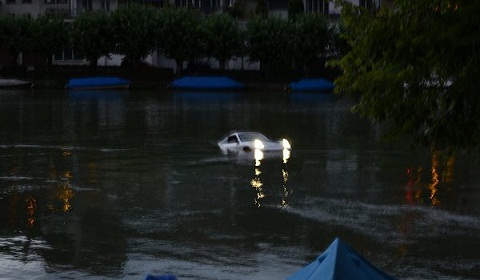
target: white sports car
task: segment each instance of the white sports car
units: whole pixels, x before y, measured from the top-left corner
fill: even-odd
[[[223,153],[228,153],[249,152],[257,150],[264,152],[272,151],[276,151],[291,150],[291,146],[288,140],[284,139],[277,141],[272,141],[262,134],[257,132],[250,132],[233,132],[218,142],[219,147]]]

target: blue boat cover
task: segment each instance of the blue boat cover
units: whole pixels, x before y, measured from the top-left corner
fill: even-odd
[[[294,82],[290,83],[290,89],[293,91],[329,91],[333,90],[334,86],[333,82],[330,81],[326,79],[304,79],[297,82]]]
[[[177,79],[172,82],[171,87],[174,89],[180,89],[203,90],[219,90],[226,89],[235,90],[244,88],[244,84],[236,81],[228,77],[218,76],[187,76],[182,78]]]
[[[76,78],[70,79],[67,85],[67,88],[71,89],[72,88],[96,88],[109,87],[120,86],[130,84],[130,81],[122,78],[116,77],[88,77],[84,78]]]
[[[378,269],[357,253],[346,243],[338,238],[336,238],[326,250],[324,253],[319,256],[316,260],[297,272],[290,276],[287,280],[369,280],[382,280],[386,279],[390,280],[395,278]]]

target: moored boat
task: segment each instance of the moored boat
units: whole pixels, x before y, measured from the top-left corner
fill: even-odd
[[[315,79],[311,78],[313,79],[303,79],[297,82],[293,82],[288,85],[287,91],[296,92],[328,92],[333,90],[334,88],[334,83],[329,80],[320,78],[321,79]]]
[[[66,87],[67,89],[76,90],[109,90],[128,89],[131,83],[129,80],[117,77],[85,77],[83,78],[76,78],[70,79]]]
[[[32,86],[32,82],[30,81],[21,80],[17,79],[0,79],[0,88],[28,88]]]
[[[244,88],[246,86],[242,83],[238,82],[231,78],[223,76],[187,76],[180,78],[173,81],[170,86],[171,89],[176,89],[199,90],[239,90]]]

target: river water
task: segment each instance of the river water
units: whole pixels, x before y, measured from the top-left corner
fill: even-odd
[[[350,113],[351,101],[328,94],[237,93],[147,92],[65,92],[64,91],[0,91],[0,279],[142,279],[148,274],[174,274],[179,279],[284,279],[312,261],[338,236],[377,267],[400,279],[480,279],[480,168],[474,157],[462,155],[454,157],[422,150],[411,151],[404,143],[386,143],[379,140],[383,129]],[[288,138],[294,147],[290,157],[268,157],[256,160],[249,156],[228,156],[221,154],[215,143],[230,130],[257,130],[272,138]]]

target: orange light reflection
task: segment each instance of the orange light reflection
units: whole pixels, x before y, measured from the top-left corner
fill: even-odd
[[[441,204],[440,193],[444,193],[451,190],[448,185],[454,180],[454,173],[455,157],[450,155],[443,157],[441,151],[432,151],[431,156],[431,163],[430,172],[428,173],[428,183],[421,179],[423,170],[421,166],[416,169],[412,167],[406,168],[407,181],[405,197],[405,201],[410,204],[418,203],[422,204],[426,202],[427,198],[432,206],[440,206]],[[428,197],[426,193],[428,190]]]
[[[439,163],[438,156],[439,158],[439,153],[435,151],[436,152],[432,152],[432,156],[431,177],[431,181],[428,187],[430,191],[430,198],[432,206],[436,206],[440,205],[440,201],[437,196],[438,186],[440,181],[439,180],[438,167]]]
[[[58,198],[63,202],[63,206],[62,210],[63,212],[67,212],[71,210],[72,208],[70,201],[74,194],[73,191],[68,184],[63,184],[60,188],[59,194]]]
[[[35,222],[35,215],[37,207],[36,199],[32,196],[26,199],[27,217],[27,221],[26,223],[27,227],[33,227]]]

